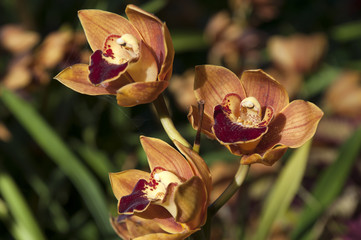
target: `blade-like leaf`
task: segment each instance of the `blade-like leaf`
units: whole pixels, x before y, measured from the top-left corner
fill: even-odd
[[[69,178],[77,189],[93,217],[103,235],[111,236],[113,231],[109,223],[109,217],[105,199],[99,184],[95,178],[75,156],[53,130],[35,110],[31,105],[18,97],[10,91],[2,88],[0,96],[5,105],[13,114],[39,145]]]
[[[303,235],[310,231],[309,229],[323,213],[327,208],[337,197],[342,190],[346,180],[349,176],[349,173],[353,165],[354,161],[360,153],[361,143],[361,126],[344,144],[341,148],[338,157],[335,162],[331,165],[321,174],[314,187],[311,193],[315,201],[310,202],[305,208],[298,219],[297,224],[291,235],[292,239],[301,239]]]
[[[16,236],[22,239],[43,240],[45,238],[28,206],[24,197],[21,193],[19,189],[11,177],[7,174],[3,172],[0,172],[0,192],[6,203],[9,210],[14,218],[18,227],[22,229],[28,234],[25,236]]]
[[[266,239],[270,229],[275,220],[279,217],[286,211],[297,192],[300,186],[302,178],[303,178],[308,157],[311,141],[311,140],[307,142],[293,153],[285,166],[282,170],[271,191],[263,207],[261,218],[257,232],[253,239],[261,240]]]

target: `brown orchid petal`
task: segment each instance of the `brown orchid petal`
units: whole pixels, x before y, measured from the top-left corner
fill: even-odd
[[[118,236],[122,238],[124,240],[130,240],[131,238],[125,221],[118,221],[119,216],[117,217],[112,217],[110,218],[110,222],[112,226],[112,227]]]
[[[186,182],[179,186],[176,192],[175,197],[175,203],[178,208],[178,213],[176,219],[177,222],[185,223],[192,229],[199,227],[205,223],[206,217],[206,209],[208,202],[207,190],[202,180],[198,176],[194,176]]]
[[[133,25],[125,18],[116,14],[100,10],[78,10],[78,16],[82,25],[89,44],[92,50],[94,51],[103,49],[104,40],[111,34],[121,35],[126,34],[131,34],[139,40],[142,39],[140,35]]]
[[[147,219],[141,218],[137,216],[131,216],[125,220],[126,226],[132,239],[146,235],[154,233],[166,233],[166,232],[162,230],[156,222],[150,219]]]
[[[165,56],[164,61],[162,64],[159,74],[159,80],[162,81],[169,81],[172,75],[173,63],[175,52],[171,36],[167,27],[165,23],[164,24],[162,29],[163,31],[164,39],[166,47],[165,50]]]
[[[288,146],[292,148],[296,148],[302,145],[312,137],[315,133],[318,123],[322,117],[323,113],[317,106],[312,103],[306,101],[300,100],[295,100],[290,103],[286,108],[282,110],[275,120],[271,122],[271,124],[279,122],[284,119],[285,121],[284,127],[280,133],[281,137],[278,143]]]
[[[183,240],[195,232],[199,230],[199,229],[195,230],[178,234],[160,233],[156,233],[150,234],[135,238],[134,240]]]
[[[256,163],[260,163],[264,164],[268,166],[271,166],[282,157],[288,148],[287,146],[280,145],[266,151],[266,152],[262,154],[254,153],[256,154],[247,155],[243,155],[241,159],[241,164],[245,164],[246,165]]]
[[[157,167],[161,167],[171,172],[184,179],[189,179],[194,175],[191,167],[185,158],[177,151],[173,148],[167,143],[159,139],[142,136],[141,135],[140,140],[143,148],[147,156],[149,165],[151,170]]]
[[[133,191],[134,187],[139,180],[140,179],[148,179],[150,175],[149,173],[143,171],[132,169],[131,170],[127,170],[122,172],[114,173],[109,173],[110,182],[112,187],[113,192],[115,196],[118,200],[123,196],[128,195]]]
[[[185,156],[192,168],[195,175],[200,177],[205,184],[205,185],[207,189],[207,192],[208,196],[211,192],[212,188],[212,179],[209,168],[208,167],[205,161],[194,151],[193,150],[186,147],[182,144],[175,140],[174,143],[180,152]]]
[[[215,137],[212,131],[212,127],[214,124],[213,118],[204,113],[203,117],[202,126],[202,132],[206,134],[209,138],[214,139]],[[198,130],[199,122],[199,115],[198,108],[195,106],[191,105],[189,109],[188,118],[192,126],[195,130]]]
[[[165,90],[169,83],[165,81],[159,81],[157,82],[137,82],[126,85],[120,88],[117,92],[117,101],[118,105],[125,107],[131,107],[136,105],[148,103],[152,102]]]
[[[255,97],[258,101],[262,107],[271,106],[273,108],[275,115],[279,113],[289,102],[289,98],[287,93],[283,86],[270,76],[261,70],[247,70],[249,71],[244,71],[241,77],[241,81],[246,91],[247,97]]]
[[[256,150],[258,152],[264,152],[270,149],[279,144],[281,144],[289,147],[296,148],[303,144],[313,136],[316,130],[318,122],[319,122],[323,115],[323,112],[315,105],[309,102],[301,100],[296,100],[292,102],[277,115],[275,119],[270,122],[269,127],[269,131],[263,137]]]
[[[156,56],[158,64],[159,70],[166,56],[166,50],[165,41],[162,28],[163,24],[156,16],[145,11],[134,5],[129,4],[125,11],[128,18],[131,23],[132,23],[142,36],[147,45],[152,47]]]
[[[130,64],[129,69],[128,67],[127,71],[136,82],[153,82],[157,81],[158,69],[157,63],[151,51],[146,44],[142,41],[140,43],[140,57],[138,61],[134,63]]]
[[[246,97],[246,93],[242,86],[238,77],[234,73],[227,69],[223,67],[210,65],[204,65],[200,66],[196,66],[195,71],[195,80],[194,87],[195,93],[197,100],[205,100],[204,113],[209,116],[213,116],[214,108],[216,105],[220,104],[226,95],[230,93],[235,93],[239,95],[242,99]]]
[[[163,207],[159,205],[151,204],[146,210],[146,211],[139,213],[134,213],[138,216],[142,218],[149,219],[157,223],[162,230],[169,233],[180,233],[185,231],[185,230],[184,226],[180,223],[176,222],[175,220],[169,212]]]
[[[244,126],[238,123],[231,120],[228,115],[227,109],[223,109],[222,105],[215,106],[214,115],[214,119],[215,123],[212,129],[216,137],[221,143],[226,145],[231,144],[245,143],[250,142],[254,142],[261,138],[267,131],[267,126],[263,127],[250,127]]]
[[[88,72],[88,65],[84,64],[76,64],[69,67],[60,72],[59,74],[54,77],[56,79],[66,86],[75,91],[83,94],[92,95],[110,95],[108,94],[116,95],[117,90],[129,82],[126,76],[122,77],[117,80],[97,86],[92,85],[88,79],[89,70]]]

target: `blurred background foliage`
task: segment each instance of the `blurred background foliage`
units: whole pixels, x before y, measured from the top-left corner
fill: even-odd
[[[316,103],[326,113],[312,142],[298,151],[289,150],[284,158],[272,167],[254,165],[244,186],[218,214],[212,229],[212,239],[264,239],[267,234],[269,239],[361,239],[361,164],[360,160],[361,134],[361,2],[357,0],[289,0],[230,0],[226,1],[200,0],[107,1],[103,0],[1,0],[0,5],[0,73],[1,88],[0,99],[0,239],[117,239],[108,222],[109,214],[116,215],[116,200],[111,191],[107,173],[133,168],[147,169],[146,157],[139,143],[139,135],[158,137],[169,142],[149,104],[126,109],[118,106],[113,96],[93,97],[76,93],[51,78],[66,67],[79,62],[87,63],[91,53],[77,17],[77,10],[95,8],[123,14],[126,5],[132,3],[154,13],[166,23],[172,35],[176,52],[173,77],[169,88],[165,93],[177,128],[191,143],[195,135],[187,120],[187,106],[195,101],[192,94],[193,78],[193,66],[201,64],[213,64],[222,65],[239,74],[245,69],[262,68],[287,87],[291,99],[300,98]],[[238,160],[215,142],[202,138],[201,154],[212,169],[214,186],[213,199],[224,189],[232,177]]]

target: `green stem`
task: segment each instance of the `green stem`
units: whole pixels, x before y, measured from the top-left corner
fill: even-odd
[[[175,127],[171,118],[163,96],[164,95],[160,95],[153,103],[154,106],[156,110],[161,123],[168,136],[172,141],[176,140],[185,146],[189,148],[191,148],[191,146],[183,137],[178,131]]]
[[[234,177],[234,178],[230,184],[222,194],[208,207],[207,216],[207,220],[205,224],[200,231],[203,233],[198,233],[198,236],[202,236],[202,238],[193,238],[196,239],[205,239],[209,240],[210,239],[211,229],[211,221],[213,217],[224,204],[228,202],[230,198],[234,195],[243,183],[248,173],[249,167],[249,165],[240,165],[237,172]]]
[[[228,202],[228,201],[236,192],[240,187],[244,181],[247,175],[249,169],[249,165],[240,165],[235,175],[233,180],[223,193],[209,206],[208,211],[209,217],[213,217],[224,204]]]

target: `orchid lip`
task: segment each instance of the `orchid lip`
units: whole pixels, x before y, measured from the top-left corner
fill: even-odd
[[[230,144],[251,142],[255,142],[268,131],[268,125],[273,117],[273,107],[266,107],[265,113],[263,119],[261,117],[261,106],[255,97],[248,97],[242,100],[239,95],[232,93],[226,95],[221,105],[217,105],[214,110],[214,120],[213,131],[218,140],[227,145]]]
[[[153,168],[153,170],[148,181],[144,179],[140,179],[135,186],[131,194],[122,197],[119,201],[118,206],[118,210],[120,214],[126,214],[124,215],[132,214],[135,212],[142,212],[146,210],[150,204],[160,205],[167,209],[171,214],[175,216],[177,214],[177,210],[175,206],[168,198],[179,184],[183,183],[182,182],[179,177],[172,173],[160,167]]]

